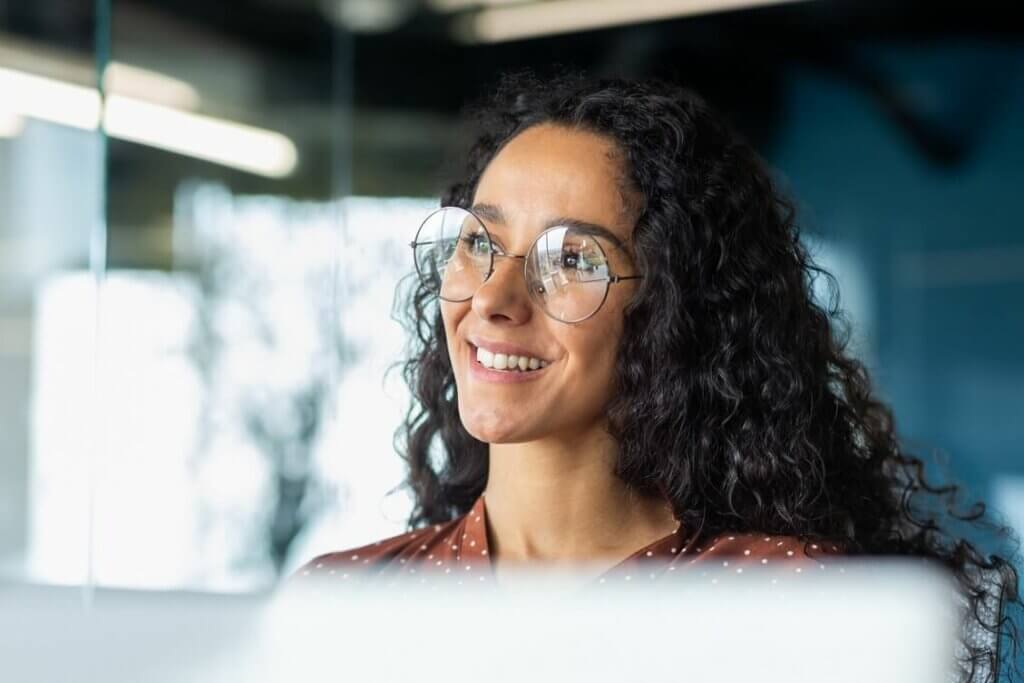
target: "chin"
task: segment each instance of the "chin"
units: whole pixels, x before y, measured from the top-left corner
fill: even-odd
[[[460,416],[463,426],[472,437],[480,441],[491,444],[504,443],[516,443],[530,440],[529,436],[525,435],[521,425],[512,424],[508,419],[499,414],[493,413],[477,414],[468,414],[460,409]]]
[[[513,431],[506,428],[478,424],[471,422],[463,421],[463,425],[471,436],[479,441],[491,444],[504,443],[510,443],[518,440]]]

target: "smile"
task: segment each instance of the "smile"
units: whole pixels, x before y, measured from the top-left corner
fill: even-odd
[[[497,383],[516,383],[533,380],[544,374],[550,363],[546,361],[531,357],[494,353],[471,344],[467,344],[469,351],[470,373],[473,377],[482,381]]]

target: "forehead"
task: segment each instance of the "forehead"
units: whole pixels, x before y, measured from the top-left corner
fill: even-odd
[[[474,203],[499,205],[513,228],[519,225],[525,228],[538,225],[555,216],[563,216],[606,226],[623,240],[629,239],[634,219],[623,194],[625,181],[621,162],[614,144],[606,138],[597,134],[543,123],[525,130],[507,143],[486,168],[477,186]]]

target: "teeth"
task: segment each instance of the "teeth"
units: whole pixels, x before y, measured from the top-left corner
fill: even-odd
[[[476,355],[479,362],[486,367],[497,370],[520,371],[536,370],[547,366],[547,362],[536,358],[511,354],[493,353],[480,347],[477,347]]]

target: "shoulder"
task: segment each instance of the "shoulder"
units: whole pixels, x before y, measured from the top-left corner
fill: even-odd
[[[368,544],[318,555],[297,570],[293,576],[294,578],[317,575],[334,575],[359,572],[364,573],[377,571],[397,562],[429,552],[446,542],[446,536],[456,524],[460,522],[461,518],[447,523],[429,526],[390,537]]]
[[[824,540],[808,540],[797,536],[750,532],[734,533],[729,532],[717,535],[693,547],[688,548],[690,554],[695,555],[702,560],[707,561],[721,558],[723,562],[731,561],[741,566],[747,564],[776,565],[780,563],[817,565],[844,553],[841,544]]]

